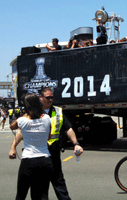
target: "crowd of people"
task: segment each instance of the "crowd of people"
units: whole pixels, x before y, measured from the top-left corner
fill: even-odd
[[[69,42],[68,43],[64,48],[63,46],[63,49],[68,49],[79,48],[88,46],[92,46],[93,44],[93,40],[92,39],[90,40],[85,40],[81,45],[78,38],[77,40],[75,35],[74,37],[70,38]],[[60,41],[56,38],[53,38],[52,41],[53,47],[50,47],[48,43],[47,43],[46,47],[48,51],[51,51],[62,50],[62,48],[58,43]]]
[[[127,37],[123,37],[123,38],[118,40],[118,42],[127,42]]]
[[[20,142],[23,138],[24,148],[18,174],[17,189],[16,200],[24,200],[27,195],[29,187],[31,191],[31,200],[48,200],[49,183],[51,182],[58,200],[69,200],[71,199],[68,192],[62,169],[61,159],[60,155],[61,149],[61,140],[65,133],[66,133],[69,138],[72,142],[74,146],[74,153],[76,154],[77,151],[79,151],[79,156],[83,153],[83,149],[78,142],[74,131],[71,124],[63,113],[62,108],[58,107],[52,105],[53,101],[53,93],[51,88],[43,88],[39,97],[35,94],[26,94],[24,100],[25,112],[23,116],[17,119],[11,123],[10,128],[13,130],[18,129],[18,130],[12,143],[9,154],[10,159],[16,159],[16,147]]]
[[[78,48],[92,46],[96,44],[93,44],[93,40],[91,39],[86,40],[81,42],[81,45],[79,39],[76,39],[77,36],[75,36],[71,38],[70,39],[68,43],[64,48],[63,46],[63,49],[69,49]],[[108,38],[105,31],[103,30],[105,30],[103,26],[97,26],[97,31],[99,36],[97,37],[96,42],[98,45],[101,44],[106,44],[108,40]],[[47,43],[46,47],[48,51],[51,51],[62,50],[62,48],[58,43],[60,41],[56,38],[53,38],[52,41],[53,47],[50,47],[48,43]],[[123,42],[127,42],[127,37],[123,37],[123,38],[118,40],[117,43]],[[109,44],[110,43],[116,43],[116,41],[114,40],[110,40]]]
[[[119,43],[123,42],[127,42],[127,37],[123,37],[123,38],[118,40],[117,42]],[[112,40],[108,43],[116,43],[115,40]]]

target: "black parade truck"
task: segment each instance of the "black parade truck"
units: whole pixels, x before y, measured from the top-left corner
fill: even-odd
[[[112,120],[111,116],[123,117],[123,136],[127,137],[127,45],[126,41],[121,43],[109,44],[96,45],[80,48],[68,49],[57,51],[41,53],[39,48],[33,47],[27,47],[22,49],[21,55],[17,57],[18,83],[17,93],[19,106],[23,106],[23,101],[24,95],[28,92],[34,92],[38,95],[43,87],[52,87],[54,94],[54,105],[62,107],[65,114],[72,124],[78,138],[82,138],[84,143],[110,143],[117,138],[117,124]],[[99,114],[106,115],[106,117],[101,117],[94,115]]]

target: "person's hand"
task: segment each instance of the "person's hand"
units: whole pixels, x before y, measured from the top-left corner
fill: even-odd
[[[49,51],[50,49],[50,47],[48,43],[46,45],[47,50]]]
[[[75,145],[74,150],[75,155],[76,155],[76,151],[79,150],[80,150],[80,152],[79,157],[83,152],[83,148],[79,145]]]
[[[77,42],[77,40],[73,40],[72,43],[72,44],[76,44]]]
[[[46,48],[49,48],[50,47],[48,43],[46,44]]]
[[[102,17],[98,17],[100,18],[96,19],[100,22],[102,19]]]
[[[10,159],[16,159],[16,149],[10,149],[9,156]]]

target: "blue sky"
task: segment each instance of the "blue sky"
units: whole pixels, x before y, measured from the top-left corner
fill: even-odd
[[[0,81],[7,81],[6,75],[11,72],[10,62],[19,54],[22,47],[33,46],[36,44],[41,43],[51,42],[53,37],[57,37],[61,41],[68,41],[70,37],[70,31],[71,31],[79,27],[93,27],[94,35],[94,40],[96,37],[96,23],[92,20],[95,16],[95,12],[103,6],[105,6],[105,10],[108,12],[115,12],[115,14],[120,15],[125,21],[121,25],[121,31],[120,38],[127,36],[127,1],[123,0],[120,1],[116,0],[104,0],[106,1],[99,0],[95,1],[95,0],[88,1],[84,0],[45,0],[5,0],[1,0],[0,5],[0,47]],[[0,94],[4,94],[7,93],[3,90],[0,90]],[[11,81],[11,75],[10,78]]]

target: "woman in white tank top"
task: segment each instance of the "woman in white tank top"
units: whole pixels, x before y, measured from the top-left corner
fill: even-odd
[[[44,114],[43,109],[43,107],[38,96],[34,94],[27,94],[25,97],[24,102],[26,114],[18,119],[9,126],[13,130],[19,128],[21,129],[23,137],[24,145],[24,150],[23,150],[21,163],[19,169],[18,177],[17,190],[16,200],[25,199],[29,188],[31,188],[31,196],[32,200],[48,200],[48,196],[49,182],[53,173],[53,169],[52,162],[50,156],[50,154],[47,147],[47,141],[50,137],[50,124],[51,126],[50,117],[46,114]]]

